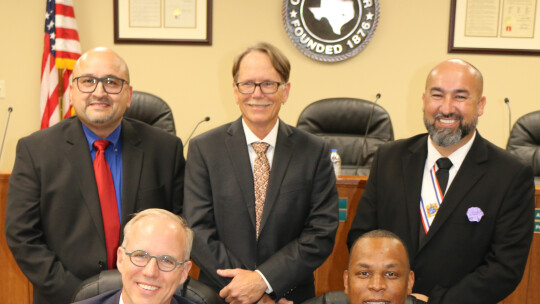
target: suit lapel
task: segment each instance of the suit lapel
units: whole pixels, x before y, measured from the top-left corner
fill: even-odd
[[[70,123],[66,126],[65,135],[66,148],[65,151],[65,158],[73,168],[73,172],[76,172],[75,179],[83,198],[83,204],[85,204],[94,223],[96,230],[101,239],[105,242],[103,223],[101,213],[101,209],[94,172],[87,139],[82,128],[81,123],[78,118],[72,118]]]
[[[425,239],[419,250],[423,248],[434,236],[441,228],[445,222],[459,204],[462,203],[465,196],[475,185],[485,173],[485,168],[484,164],[487,160],[487,151],[485,141],[477,132],[475,140],[463,162],[459,170],[447,191],[446,194],[429,231]]]
[[[427,155],[427,136],[421,136],[409,147],[408,154],[403,157],[403,163],[402,180],[404,180],[404,187],[406,194],[405,196],[407,207],[410,240],[412,247],[411,249],[418,248],[419,242],[420,212],[420,204],[421,192],[424,168]]]
[[[227,131],[228,136],[225,141],[228,158],[232,165],[234,175],[241,190],[242,196],[248,210],[252,224],[255,230],[256,223],[255,225],[256,218],[255,213],[255,201],[254,186],[253,173],[251,168],[248,149],[244,131],[243,128],[241,118],[231,124],[231,125]]]
[[[144,151],[138,146],[141,144],[141,140],[136,132],[130,122],[124,119],[122,122],[121,138],[122,142],[122,186],[122,224],[124,225],[129,220],[129,216],[136,211],[136,201],[142,170],[142,166],[144,155]]]
[[[266,196],[260,228],[262,230],[269,216],[271,210],[277,199],[281,185],[286,173],[293,151],[293,143],[291,136],[293,133],[292,129],[287,125],[281,121],[279,121],[279,127],[273,159]]]

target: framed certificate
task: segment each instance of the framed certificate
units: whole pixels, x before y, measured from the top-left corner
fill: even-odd
[[[115,43],[149,44],[165,44],[212,45],[212,0],[114,0],[114,39]]]
[[[536,55],[540,54],[540,14],[538,10],[538,0],[451,0],[451,8],[448,53],[472,53],[505,54]]]

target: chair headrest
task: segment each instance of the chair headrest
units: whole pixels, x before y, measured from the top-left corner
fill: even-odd
[[[125,117],[130,117],[161,129],[171,134],[175,135],[176,133],[173,115],[171,109],[165,101],[159,97],[149,93],[138,91],[133,91],[131,104],[124,114]]]

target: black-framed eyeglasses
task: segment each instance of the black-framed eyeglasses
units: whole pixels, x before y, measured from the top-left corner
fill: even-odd
[[[245,94],[252,94],[254,93],[257,86],[258,86],[263,94],[271,94],[276,93],[280,85],[284,85],[286,83],[282,82],[268,81],[257,83],[247,81],[249,82],[237,82],[236,85],[240,93]]]
[[[122,91],[124,82],[125,83],[129,84],[129,82],[123,79],[111,76],[99,78],[91,76],[78,76],[72,80],[77,82],[77,86],[79,90],[84,93],[93,93],[97,87],[98,83],[101,82],[106,93],[111,94],[118,94]]]
[[[129,253],[127,252],[125,247],[121,247],[124,249],[124,253],[130,257],[130,261],[137,267],[145,267],[149,263],[152,258],[155,258],[159,269],[164,272],[170,272],[176,269],[177,266],[184,265],[186,261],[185,260],[180,262],[173,257],[169,255],[152,256],[147,252],[143,250],[136,250]]]

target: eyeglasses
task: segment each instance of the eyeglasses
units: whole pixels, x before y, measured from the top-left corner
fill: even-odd
[[[266,81],[264,82],[259,83],[251,82],[237,82],[236,85],[240,93],[245,94],[252,94],[254,93],[257,86],[258,86],[263,94],[271,94],[276,93],[280,85],[284,85],[286,83],[282,82]]]
[[[132,252],[128,253],[125,247],[121,247],[124,249],[124,253],[130,257],[130,261],[137,267],[145,267],[149,263],[152,258],[155,258],[159,269],[164,272],[170,272],[176,269],[177,266],[184,265],[186,261],[179,262],[173,257],[169,255],[152,256],[147,252],[143,250],[136,250]]]
[[[77,82],[77,86],[79,90],[84,93],[93,93],[97,87],[98,83],[101,82],[106,93],[111,94],[118,94],[122,91],[124,82],[129,84],[129,81],[115,77],[110,76],[108,77],[98,78],[91,76],[78,76],[72,80]]]

